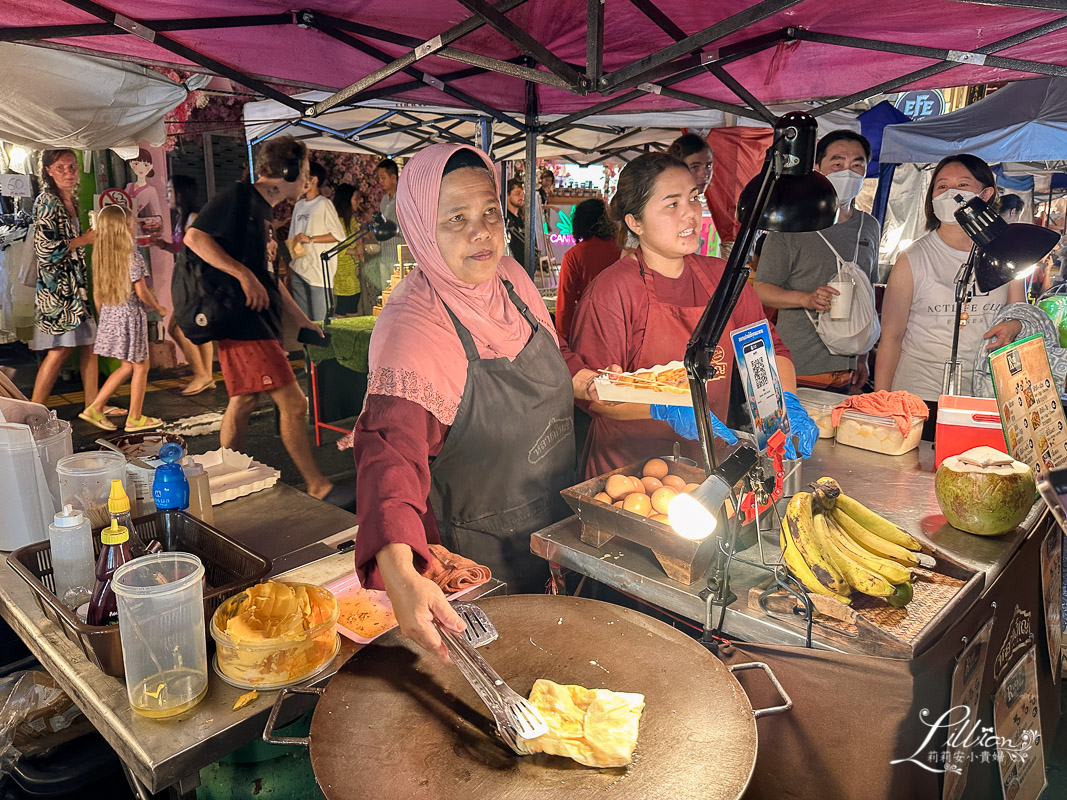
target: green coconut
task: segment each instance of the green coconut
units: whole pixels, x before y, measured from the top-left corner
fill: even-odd
[[[937,470],[935,481],[935,492],[940,507],[952,527],[977,535],[996,536],[1009,532],[1022,522],[1035,501],[1036,483],[1030,467],[993,448],[984,446],[973,448],[960,455],[946,458]]]

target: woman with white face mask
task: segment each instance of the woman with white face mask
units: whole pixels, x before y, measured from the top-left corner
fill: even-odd
[[[902,252],[890,274],[882,306],[882,330],[875,375],[875,390],[905,390],[920,396],[932,408],[924,438],[932,439],[936,418],[936,402],[942,390],[944,364],[950,358],[955,320],[955,285],[957,273],[968,257],[973,243],[955,220],[955,210],[977,195],[996,208],[996,179],[987,163],[970,153],[946,157],[936,166],[924,204],[928,233]],[[1019,322],[1011,321],[991,326],[997,312],[1004,304],[1024,301],[1022,282],[1016,281],[987,294],[975,292],[965,308],[959,340],[959,358],[963,363],[961,394],[971,394],[973,353],[986,341],[989,351],[1010,342],[1019,331]]]

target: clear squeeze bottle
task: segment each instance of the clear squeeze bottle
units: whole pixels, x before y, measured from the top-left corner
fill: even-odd
[[[53,523],[49,525],[49,536],[56,596],[70,608],[74,608],[88,600],[95,584],[93,544],[90,523],[81,510],[75,510],[68,503],[60,513],[55,514]]]

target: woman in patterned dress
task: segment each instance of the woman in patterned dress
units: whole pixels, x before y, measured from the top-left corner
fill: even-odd
[[[167,310],[160,306],[153,293],[147,286],[145,261],[138,251],[134,238],[134,216],[119,206],[107,206],[100,211],[97,218],[98,241],[94,249],[94,293],[100,317],[94,351],[97,355],[121,360],[121,366],[110,375],[99,392],[80,414],[80,418],[101,429],[111,431],[117,428],[102,412],[106,402],[127,379],[131,381],[129,414],[125,427],[126,432],[136,432],[158,428],[163,422],[157,418],[144,416],[142,410],[149,368],[149,359],[146,306],[165,317]]]
[[[87,272],[82,246],[95,242],[96,233],[93,229],[81,235],[74,192],[80,180],[80,172],[74,151],[62,149],[43,151],[41,176],[45,187],[34,203],[34,244],[38,267],[35,301],[35,330],[31,348],[38,351],[47,351],[39,367],[32,396],[34,402],[43,403],[50,395],[60,370],[74,348],[80,348],[80,367],[85,397],[95,396],[98,388],[98,371],[96,358],[91,349],[97,331],[88,305]]]

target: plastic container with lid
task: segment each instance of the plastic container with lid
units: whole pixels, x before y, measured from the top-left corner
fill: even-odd
[[[123,455],[109,451],[96,451],[74,454],[61,459],[56,468],[59,478],[59,485],[62,503],[84,511],[94,530],[109,525],[110,519],[107,506],[113,480],[120,479],[125,487],[126,459]]]
[[[836,442],[888,455],[901,455],[916,448],[921,440],[924,419],[913,417],[911,428],[907,435],[902,435],[895,419],[891,417],[880,417],[866,414],[850,409],[843,413],[836,431]]]
[[[144,556],[122,566],[115,573],[112,586],[116,597],[125,677],[130,704],[136,713],[153,718],[169,717],[185,712],[200,702],[207,692],[208,678],[203,592],[204,566],[198,557],[187,553],[171,552]]]
[[[832,408],[847,398],[843,395],[832,392],[802,387],[797,389],[796,395],[802,406],[815,423],[819,430],[819,438],[834,438],[835,428],[832,421]]]
[[[290,584],[293,588],[304,587],[315,618],[320,620],[298,634],[251,640],[237,640],[225,631],[229,620],[241,612],[250,597],[246,592],[233,596],[216,610],[209,627],[210,633],[216,644],[215,669],[227,683],[242,688],[275,689],[301,682],[322,671],[333,659],[339,647],[339,636],[336,629],[340,606],[333,594],[325,588],[309,584]]]
[[[974,447],[987,445],[999,451],[1006,451],[1005,439],[996,398],[984,398],[944,395],[939,398],[935,442],[935,469],[947,458],[963,453]]]

